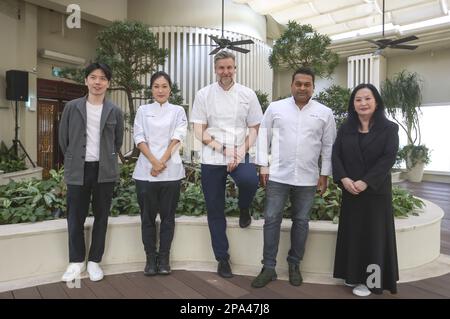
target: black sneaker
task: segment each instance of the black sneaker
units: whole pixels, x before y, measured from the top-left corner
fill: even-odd
[[[155,254],[150,254],[152,255],[147,255],[145,268],[144,271],[144,275],[147,276],[152,276],[156,275],[158,271],[157,266],[157,255]]]
[[[218,275],[224,278],[229,278],[233,277],[233,276],[230,265],[228,261],[229,260],[223,260],[218,262],[218,269],[217,271]]]
[[[258,276],[252,281],[251,286],[255,288],[261,288],[265,286],[272,281],[276,280],[277,279],[277,275],[274,269],[267,268],[263,268]]]
[[[299,269],[299,265],[297,264],[295,264],[289,263],[289,282],[294,286],[299,286],[302,284],[303,280],[301,273]]]
[[[241,228],[245,228],[249,226],[251,223],[251,216],[249,210],[250,209],[245,209],[241,208],[240,210],[239,225]]]

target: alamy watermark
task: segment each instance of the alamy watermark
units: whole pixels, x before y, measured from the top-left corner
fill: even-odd
[[[366,272],[371,274],[367,277],[366,283],[366,286],[371,289],[376,288],[381,288],[381,267],[377,264],[371,264],[367,266]]]
[[[66,24],[69,29],[80,29],[81,27],[81,7],[77,4],[69,4],[66,9],[66,12],[71,14],[67,17],[66,22]]]

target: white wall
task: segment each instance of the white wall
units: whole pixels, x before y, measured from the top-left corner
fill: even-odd
[[[411,72],[416,72],[423,78],[423,87],[422,91],[423,95],[423,104],[444,103],[450,104],[450,49],[445,49],[443,50],[429,51],[416,54],[412,54],[387,58],[387,74],[388,78],[405,69]]]
[[[128,19],[141,21],[151,26],[190,26],[221,29],[221,0],[191,0],[187,1],[181,0],[128,0]],[[246,5],[232,3],[231,0],[225,0],[225,30],[248,35],[266,42],[266,19],[252,10]]]
[[[52,0],[24,0],[44,8],[49,8],[59,12],[66,12],[66,9],[69,4],[78,4],[81,9],[82,17],[84,20],[99,24],[106,25],[115,20],[125,20],[127,17],[127,0]]]
[[[98,32],[103,28],[100,26],[83,20],[81,29],[68,29],[60,24],[62,14],[57,12],[52,12],[48,9],[44,8],[39,8],[38,13],[38,37],[37,50],[45,49],[67,54],[85,59],[87,63],[94,59],[97,45],[96,37]],[[38,77],[48,79],[61,81],[61,78],[56,78],[52,76],[52,66],[63,67],[67,66],[72,67],[76,66],[66,63],[38,57]]]
[[[26,3],[10,0],[3,3],[0,9],[0,54],[1,58],[0,63],[0,140],[4,140],[8,145],[12,145],[12,140],[14,136],[14,128],[15,120],[12,103],[5,98],[5,90],[6,84],[5,71],[12,69],[31,71],[36,65],[37,20],[36,7]],[[25,108],[24,103],[20,101],[19,106],[19,127],[20,125],[19,138],[32,158],[36,159],[36,112],[32,112]],[[36,85],[36,78],[33,74],[29,74],[29,80],[30,92],[32,92]],[[20,8],[20,20],[17,14]],[[33,132],[30,134],[24,134],[27,132]]]

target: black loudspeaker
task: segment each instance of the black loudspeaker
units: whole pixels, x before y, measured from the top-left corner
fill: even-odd
[[[28,83],[28,72],[24,71],[10,70],[6,72],[6,80],[7,84],[6,91],[6,99],[14,101],[28,101],[28,92],[29,88]]]

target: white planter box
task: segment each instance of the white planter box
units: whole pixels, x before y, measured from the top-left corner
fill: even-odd
[[[66,219],[43,222],[0,226],[0,292],[23,287],[58,281],[68,263],[67,225]],[[424,213],[404,219],[395,219],[398,256],[401,281],[403,272],[431,263],[440,257],[440,228],[443,211],[437,205],[425,200],[426,206]],[[109,219],[105,253],[101,264],[107,274],[135,271],[142,271],[145,263],[145,255],[141,239],[140,220],[138,216],[121,216]],[[206,216],[198,217],[183,216],[176,219],[175,233],[171,253],[172,269],[202,270],[216,271],[217,264],[212,251]],[[337,229],[337,225],[326,221],[311,221],[305,255],[301,265],[305,281],[335,283],[339,281],[332,278]],[[229,239],[232,268],[234,273],[254,276],[260,272],[263,247],[263,220],[253,221],[250,228],[240,229],[237,218],[228,218],[227,234]],[[287,265],[286,258],[290,245],[290,220],[283,220],[277,263],[277,271],[280,279],[287,278]],[[89,217],[86,224],[86,241],[90,243],[90,235],[93,219]],[[427,273],[429,277],[434,275]]]
[[[35,167],[37,168],[32,168],[20,171],[8,173],[0,174],[0,185],[4,185],[14,180],[16,182],[24,180],[30,180],[34,178],[41,180],[42,178],[42,174],[43,168],[39,167]]]

